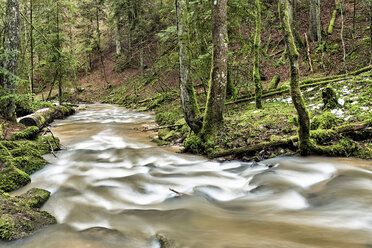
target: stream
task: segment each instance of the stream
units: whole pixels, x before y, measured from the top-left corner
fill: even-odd
[[[155,236],[158,232],[175,242],[176,247],[215,248],[308,248],[313,247],[336,248],[372,248],[372,161],[318,157],[285,157],[267,160],[257,164],[235,161],[220,163],[198,156],[178,153],[152,143],[147,134],[138,130],[154,121],[154,116],[147,113],[139,113],[113,105],[94,104],[66,119],[54,122],[52,128],[55,135],[60,137],[65,149],[57,153],[58,159],[48,154],[45,158],[51,163],[32,176],[32,183],[16,194],[21,193],[35,186],[48,190],[53,194],[43,208],[57,218],[58,224],[42,230],[31,237],[10,243],[0,242],[0,247],[44,248],[152,248],[161,247]],[[185,193],[181,196],[172,192],[170,188]]]

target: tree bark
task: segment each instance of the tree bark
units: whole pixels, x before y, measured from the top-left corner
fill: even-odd
[[[320,14],[320,0],[310,0],[310,20],[309,33],[309,37],[311,41],[315,41],[320,42],[321,40],[321,32],[322,28]]]
[[[119,58],[122,54],[121,40],[120,27],[121,27],[120,22],[120,18],[119,13],[116,13],[115,19],[116,17],[115,24],[115,33],[116,49],[116,54]]]
[[[188,45],[188,35],[186,30],[187,26],[187,4],[188,4],[187,0],[176,0],[177,24],[178,37],[179,55],[179,76],[180,94],[181,102],[185,119],[190,128],[197,134],[199,133],[201,128],[201,123],[197,122],[197,117],[200,113],[198,106],[193,84],[193,83],[190,77],[190,70],[191,60],[190,53]]]
[[[28,127],[31,126],[36,126],[41,129],[44,126],[50,123],[55,119],[59,119],[72,114],[76,111],[71,107],[58,106],[51,108],[47,108],[39,110],[32,114],[22,117],[18,119],[18,122]]]
[[[287,48],[290,61],[290,77],[291,95],[293,102],[298,114],[299,120],[299,130],[300,150],[302,155],[310,155],[312,148],[312,143],[310,137],[310,120],[308,111],[306,107],[300,90],[299,83],[299,76],[300,76],[298,59],[299,55],[297,50],[292,32],[289,21],[288,12],[288,5],[287,0],[279,0],[279,14],[281,22],[282,30],[284,38]]]
[[[210,83],[203,125],[203,136],[206,138],[215,134],[221,128],[223,121],[223,117],[224,105],[226,96],[227,76],[228,45],[227,42],[227,0],[212,0],[212,30],[213,52],[213,57]]]
[[[61,105],[63,100],[62,97],[63,94],[62,89],[62,76],[63,78],[62,71],[61,59],[61,55],[58,51],[57,56],[58,68],[58,79],[59,77],[58,86],[58,96],[59,104]],[[56,15],[56,26],[57,32],[56,30],[57,36],[57,50],[60,51],[61,51],[61,47],[60,30],[60,22],[59,18],[60,12],[59,14],[60,8],[60,4],[61,3],[57,2]]]
[[[5,57],[4,62],[4,69],[8,72],[4,76],[4,89],[6,94],[11,96],[5,101],[4,108],[4,117],[9,120],[16,120],[15,103],[12,95],[15,95],[17,77],[18,75],[18,52],[20,40],[19,39],[20,29],[19,8],[19,4],[18,0],[7,0],[6,15],[5,35],[4,48]]]
[[[372,63],[372,0],[369,0],[370,10],[370,63]]]
[[[262,86],[260,72],[260,63],[261,41],[261,5],[260,0],[255,0],[256,8],[256,28],[254,44],[254,55],[255,53],[254,61],[254,65],[253,74],[255,86],[256,104],[256,108],[261,110],[262,106]]]
[[[33,0],[30,0],[30,39],[30,78],[30,86],[32,97],[31,97],[33,101],[34,97],[33,95],[34,93],[34,46],[33,31],[34,27],[33,26]]]

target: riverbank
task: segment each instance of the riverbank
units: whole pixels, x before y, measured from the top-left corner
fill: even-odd
[[[59,139],[52,134],[47,134],[47,130],[41,130],[37,127],[33,126],[26,128],[23,125],[2,121],[2,140],[0,142],[0,204],[2,207],[0,210],[0,239],[7,240],[13,240],[25,237],[46,226],[56,223],[56,219],[48,213],[40,210],[40,207],[46,202],[49,197],[50,193],[41,189],[32,189],[23,195],[16,197],[12,197],[7,193],[21,188],[30,183],[31,179],[30,175],[45,166],[47,162],[42,156],[45,154],[56,151],[60,148]],[[74,109],[70,106],[55,106],[53,109],[53,116],[50,117],[50,121],[56,118],[63,118],[73,113]]]
[[[261,160],[281,156],[297,154],[298,147],[297,132],[297,115],[290,96],[288,82],[281,83],[277,88],[269,90],[269,85],[264,85],[266,89],[263,100],[263,109],[255,109],[254,94],[244,89],[237,89],[241,93],[226,102],[224,128],[213,142],[206,146],[202,144],[199,138],[191,132],[184,119],[177,91],[159,93],[154,97],[144,88],[140,93],[132,91],[137,83],[134,79],[123,86],[115,88],[106,98],[104,102],[113,103],[139,111],[154,111],[156,115],[156,121],[160,126],[155,129],[159,134],[152,139],[160,145],[183,145],[185,152],[207,155],[212,158],[223,157],[220,159]],[[353,157],[367,159],[372,159],[372,111],[372,73],[371,66],[361,70],[347,74],[322,78],[308,79],[302,81],[301,87],[311,118],[312,137],[324,150],[324,155],[330,156]],[[337,93],[337,104],[331,108],[325,108],[322,93],[327,88],[331,88]],[[202,110],[206,100],[205,93],[201,89],[197,89],[198,103]]]

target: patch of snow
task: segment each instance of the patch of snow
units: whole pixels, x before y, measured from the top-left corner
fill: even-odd
[[[336,115],[336,117],[341,118],[339,117],[343,117],[344,113],[345,112],[340,109],[334,109],[330,111],[332,114]]]
[[[342,106],[344,106],[345,102],[343,99],[339,98],[338,101],[338,103]]]

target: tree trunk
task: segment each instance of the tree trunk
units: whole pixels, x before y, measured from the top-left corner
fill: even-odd
[[[322,28],[320,14],[320,0],[310,0],[310,20],[309,33],[309,37],[311,41],[315,41],[320,42],[321,40],[321,32]]]
[[[369,0],[370,10],[370,63],[372,63],[372,0]]]
[[[32,97],[31,97],[33,101],[34,97],[33,95],[34,93],[34,48],[33,31],[34,27],[33,26],[33,0],[30,0],[30,39],[30,78],[30,85]]]
[[[121,40],[120,27],[121,27],[120,22],[120,17],[118,13],[116,13],[116,19],[115,26],[116,24],[115,31],[116,49],[116,54],[119,58],[122,54]]]
[[[260,35],[261,31],[261,5],[260,0],[255,0],[256,8],[256,28],[254,44],[254,55],[255,53],[254,62],[254,67],[253,74],[255,86],[256,104],[256,108],[261,110],[262,106],[262,86],[260,72],[260,59],[261,43],[261,39]]]
[[[58,52],[57,51],[58,73],[59,80],[58,83],[58,97],[59,103],[61,106],[62,102],[62,94],[63,96],[62,87],[62,73],[61,58],[61,54]],[[56,30],[57,36],[57,45],[56,47],[58,51],[62,51],[61,50],[60,29],[60,24],[59,15],[60,7],[59,2],[57,2],[56,15],[56,26],[57,32]]]
[[[96,23],[97,41],[97,48],[99,53],[102,71],[103,76],[106,83],[107,86],[108,84],[108,82],[105,68],[103,52],[101,46],[101,32],[100,28],[99,11],[100,13],[99,6],[99,0],[97,0],[96,3]]]
[[[4,48],[4,52],[5,56],[4,63],[4,69],[8,72],[4,77],[4,89],[6,94],[13,95],[15,94],[16,84],[18,73],[18,62],[19,36],[20,32],[19,28],[20,24],[19,15],[19,4],[18,0],[7,0],[6,15],[5,35]],[[16,120],[15,103],[12,96],[6,100],[4,106],[4,117],[9,120]]]
[[[299,86],[299,75],[300,77],[298,58],[299,56],[290,25],[289,21],[288,12],[288,7],[287,0],[279,0],[279,14],[281,22],[282,30],[287,48],[290,61],[290,76],[291,96],[295,107],[298,113],[299,121],[299,130],[300,150],[302,155],[309,155],[312,149],[312,145],[310,137],[310,121],[309,114],[304,102]]]
[[[187,0],[176,0],[177,24],[178,35],[179,55],[179,64],[180,70],[179,74],[180,94],[181,102],[186,122],[189,126],[196,134],[200,132],[201,124],[197,122],[197,117],[200,113],[198,106],[194,89],[193,84],[190,77],[190,66],[191,62],[190,53],[188,46],[188,35],[186,30],[187,24]]]
[[[216,134],[221,127],[222,126],[224,106],[226,96],[227,76],[228,45],[227,42],[227,0],[213,0],[212,5],[212,30],[213,52],[213,57],[210,83],[203,125],[203,135],[205,139]]]
[[[61,119],[74,113],[75,113],[75,109],[71,107],[61,106],[55,106],[57,107],[50,108],[46,108],[39,110],[32,114],[22,117],[18,119],[18,122],[28,127],[31,126],[36,126],[41,129],[43,127],[50,123],[55,119]]]

